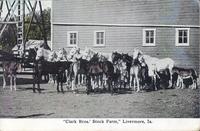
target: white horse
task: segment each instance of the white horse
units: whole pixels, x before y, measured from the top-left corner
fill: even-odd
[[[153,76],[155,79],[156,75],[158,77],[160,76],[156,73],[162,70],[169,69],[170,74],[169,87],[173,86],[172,85],[172,68],[173,68],[175,63],[174,60],[170,59],[172,58],[167,58],[159,59],[155,57],[152,57],[148,55],[144,55],[141,51],[137,50],[136,52],[138,53],[139,57],[139,61],[145,60],[144,61],[147,65],[149,70],[148,72],[149,76]],[[134,53],[133,56],[133,57],[135,57],[134,55],[137,53]]]
[[[134,91],[135,91],[139,92],[140,90],[139,76],[140,66],[137,64],[140,64],[135,61],[134,60],[130,69],[130,82],[129,83],[131,88],[132,84],[133,81],[133,84],[134,88],[133,86]]]
[[[49,50],[42,48],[38,48],[36,56],[36,58],[34,59],[38,60],[42,58],[47,61],[51,61],[51,58],[50,57],[53,52],[52,52]]]
[[[57,61],[68,61],[67,55],[67,51],[63,48],[61,49],[59,49],[57,53],[56,51],[57,57]]]
[[[71,69],[71,73],[73,73],[74,77],[73,75],[72,83],[71,88],[72,86],[72,90],[75,94],[75,90],[77,90],[76,80],[78,76],[78,72],[80,68],[80,62],[77,60],[79,59],[83,56],[80,54],[80,48],[76,47],[73,47],[70,51],[68,56],[68,60],[74,63],[72,64]]]
[[[83,52],[81,52],[82,56],[82,59],[85,59],[89,61],[94,55],[94,54],[98,53],[96,52],[90,48],[87,48],[87,46]]]

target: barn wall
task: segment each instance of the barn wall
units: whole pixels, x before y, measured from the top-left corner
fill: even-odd
[[[176,61],[176,65],[178,66],[187,67],[192,67],[198,70],[199,60],[199,29],[197,28],[191,28],[190,31],[190,46],[188,47],[176,47],[175,44],[175,28],[156,28],[156,46],[154,47],[143,47],[142,44],[142,36],[143,38],[142,32],[144,27],[105,27],[91,26],[93,27],[87,26],[54,26],[54,39],[53,43],[57,43],[53,45],[53,49],[63,48],[63,47],[67,48],[67,31],[78,31],[79,35],[79,42],[78,46],[83,50],[86,46],[92,48],[97,51],[104,52],[111,52],[116,50],[117,51],[131,54],[134,48],[138,48],[140,49],[146,54],[160,58],[163,58],[168,57],[172,58]],[[104,47],[95,47],[93,46],[94,40],[94,31],[97,30],[105,30],[106,38],[106,46]]]
[[[197,0],[86,0],[53,0],[53,22],[74,23],[98,23],[133,24],[171,24],[196,25],[200,22],[198,18],[199,10]]]
[[[199,14],[199,9],[198,5],[197,0],[128,0],[62,0],[58,0],[56,1],[52,1],[52,5],[53,10],[52,15],[53,29],[52,36],[53,49],[59,49],[57,48],[67,47],[67,31],[79,31],[79,46],[82,50],[85,46],[95,48],[93,49],[97,51],[110,52],[116,50],[122,52],[126,52],[131,53],[133,49],[137,47],[147,54],[161,58],[167,57],[171,57],[176,61],[176,65],[178,66],[195,68],[200,73],[199,69],[200,65],[199,61],[200,59],[199,55],[200,50],[199,45],[200,37],[200,33],[199,28],[190,28],[190,47],[175,47],[175,28],[171,27],[159,27],[160,23],[162,25],[200,25]],[[89,23],[112,24],[152,24],[159,25],[156,27],[156,47],[142,47],[142,29],[145,27],[115,27],[93,26],[74,26],[58,25],[53,23]],[[96,30],[106,30],[106,47],[93,47],[94,31]]]

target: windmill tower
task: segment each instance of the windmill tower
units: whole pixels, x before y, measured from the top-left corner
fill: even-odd
[[[18,48],[18,52],[16,55],[19,57],[23,57],[23,56],[25,52],[26,42],[28,38],[29,33],[31,28],[31,24],[33,23],[33,20],[35,20],[37,25],[38,25],[42,33],[44,41],[44,47],[45,45],[48,49],[45,25],[43,17],[42,7],[41,0],[12,0],[12,3],[11,0],[1,0],[0,3],[0,39],[1,37],[7,26],[8,26],[11,24],[15,24],[17,28],[17,37],[16,35],[17,40],[16,43]],[[25,27],[25,15],[26,13],[30,13],[31,15],[31,19],[28,23],[28,26],[26,30]],[[42,19],[40,22],[39,20],[35,14],[36,10],[38,3],[39,5],[40,14]],[[7,13],[5,17],[3,19],[2,16],[2,11],[5,11],[6,10],[2,7],[6,6],[7,10]],[[29,12],[26,12],[27,11]]]

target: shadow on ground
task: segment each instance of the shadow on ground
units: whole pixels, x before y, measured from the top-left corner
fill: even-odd
[[[31,78],[17,78],[17,85],[31,84],[33,84],[33,79]],[[0,86],[2,86],[3,82],[3,78],[1,75],[0,80]],[[48,83],[43,80],[41,80],[40,83],[43,84]],[[8,86],[10,82],[9,81],[8,79],[6,82]]]
[[[41,117],[47,117],[56,113],[52,113],[46,114],[40,113],[42,114],[35,114],[20,116],[16,116],[12,115],[14,116],[9,115],[11,116],[1,115],[0,118],[28,118]]]

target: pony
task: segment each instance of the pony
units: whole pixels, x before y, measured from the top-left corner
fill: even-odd
[[[197,89],[198,87],[197,80],[198,76],[196,71],[195,70],[191,68],[187,68],[173,67],[172,71],[173,73],[173,87],[177,86],[177,87],[182,89],[185,87],[183,86],[190,87],[192,88],[190,89]]]

